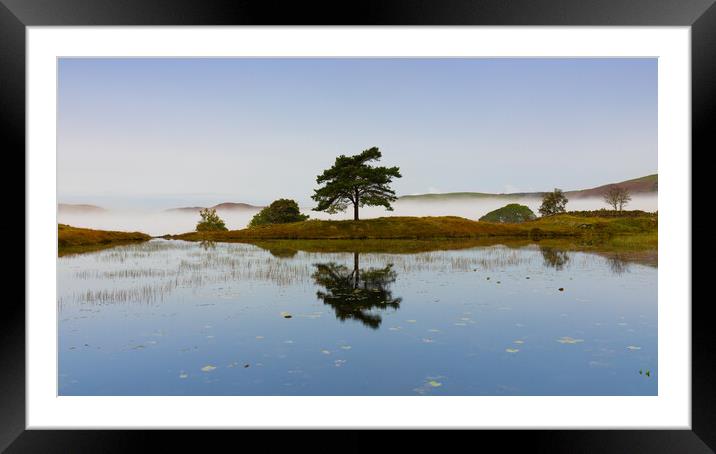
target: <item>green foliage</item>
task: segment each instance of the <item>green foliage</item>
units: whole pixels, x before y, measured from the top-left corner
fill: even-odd
[[[218,215],[215,209],[205,208],[200,211],[201,220],[197,224],[196,231],[200,232],[213,231],[226,231],[227,229],[224,222]]]
[[[278,199],[263,209],[253,217],[249,224],[249,227],[254,227],[262,225],[298,222],[307,220],[309,216],[301,214],[298,204],[294,200],[288,199]]]
[[[397,200],[395,193],[389,186],[393,179],[402,177],[398,167],[372,167],[368,163],[372,161],[378,161],[383,156],[377,147],[373,147],[353,156],[342,155],[336,158],[334,165],[317,177],[316,182],[323,186],[314,190],[313,198],[317,203],[317,207],[313,210],[333,213],[344,211],[351,203],[354,208],[354,220],[359,220],[359,207],[366,206],[382,206],[392,211],[391,202]]]
[[[568,201],[562,190],[555,188],[553,192],[547,193],[543,196],[542,204],[539,209],[539,211],[542,216],[549,216],[565,212],[565,207]]]
[[[483,216],[478,220],[483,221],[505,223],[518,223],[533,220],[537,217],[535,215],[529,207],[520,204],[512,203],[490,212]]]

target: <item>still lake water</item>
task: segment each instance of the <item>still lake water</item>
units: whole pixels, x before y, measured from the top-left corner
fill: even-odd
[[[205,244],[155,239],[149,242],[58,258],[59,395],[657,395],[657,267],[624,257],[562,250],[536,245],[509,247],[499,245],[406,254],[376,253],[314,253],[282,249],[270,251],[250,244],[226,243]]]

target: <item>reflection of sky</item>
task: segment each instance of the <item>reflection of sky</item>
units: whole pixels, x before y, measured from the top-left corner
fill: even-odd
[[[657,389],[657,268],[631,263],[617,274],[606,258],[593,254],[569,252],[564,268],[556,270],[538,248],[511,250],[489,248],[417,254],[360,254],[360,266],[365,269],[392,264],[398,278],[388,286],[394,298],[402,298],[398,309],[376,310],[383,321],[376,331],[355,320],[337,321],[333,309],[315,297],[320,288],[311,279],[315,264],[333,262],[353,267],[353,254],[301,254],[282,259],[248,245],[217,244],[208,252],[195,243],[184,248],[144,253],[141,245],[136,254],[122,255],[120,247],[93,254],[64,257],[59,260],[60,330],[60,394],[412,394],[416,393],[470,395],[491,394],[655,394]],[[87,291],[154,288],[177,277],[172,274],[178,267],[188,282],[160,295],[163,299],[94,304],[82,300]],[[115,275],[97,279],[94,272],[151,269],[155,277],[122,278]],[[565,336],[582,341],[572,344],[557,342]],[[208,364],[218,368],[208,374],[199,370]],[[652,372],[650,379],[638,374],[639,370]],[[190,263],[209,264],[192,270]],[[425,385],[433,378],[442,386]],[[282,312],[291,313],[292,319],[283,319]]]
[[[58,185],[60,199],[115,204],[147,198],[157,206],[176,205],[175,197],[201,204],[233,200],[261,204],[286,195],[307,203],[317,174],[339,154],[353,154],[374,145],[383,149],[385,164],[401,166],[404,177],[395,184],[398,194],[461,191],[504,192],[585,188],[657,172],[657,59],[61,59],[59,65],[58,149]]]

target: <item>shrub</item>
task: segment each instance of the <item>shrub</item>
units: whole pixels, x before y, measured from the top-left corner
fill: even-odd
[[[248,226],[253,227],[271,224],[280,224],[296,222],[307,220],[309,216],[301,214],[298,204],[294,200],[288,199],[278,199],[263,209],[253,217]]]
[[[224,221],[217,214],[215,209],[205,208],[200,211],[201,220],[198,223],[196,227],[196,231],[224,231],[228,230],[225,225]]]
[[[505,223],[518,223],[536,219],[535,213],[528,207],[520,204],[512,203],[490,212],[483,216],[478,220],[483,221]]]

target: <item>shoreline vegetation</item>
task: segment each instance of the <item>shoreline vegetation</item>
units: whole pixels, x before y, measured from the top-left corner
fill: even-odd
[[[601,211],[568,213],[542,217],[535,220],[518,223],[504,223],[476,221],[454,216],[426,217],[387,217],[359,220],[308,220],[299,222],[258,226],[237,230],[192,232],[154,237],[143,233],[94,230],[58,224],[58,245],[60,255],[78,252],[86,252],[122,244],[141,242],[154,238],[200,242],[240,242],[254,244],[276,254],[289,256],[298,251],[317,252],[338,252],[342,251],[414,253],[440,249],[458,249],[499,244],[524,245],[537,242],[541,245],[583,250],[595,249],[603,252],[656,250],[658,243],[658,217],[656,213],[623,211],[619,216],[602,209]]]
[[[542,217],[535,220],[518,223],[501,223],[471,220],[454,216],[424,217],[385,217],[355,221],[351,220],[309,220],[300,222],[268,225],[229,231],[190,232],[176,235],[163,235],[165,239],[196,241],[306,240],[434,240],[504,238],[526,239],[567,238],[597,239],[625,235],[655,235],[658,229],[658,215],[641,212],[636,217],[626,213],[622,216],[573,214],[569,213]]]
[[[123,244],[135,243],[149,240],[153,237],[147,234],[139,232],[132,232],[110,231],[92,229],[75,227],[64,224],[58,224],[58,252],[60,256],[72,253],[89,252]]]

